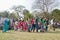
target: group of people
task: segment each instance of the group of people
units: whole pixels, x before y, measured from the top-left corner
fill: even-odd
[[[34,31],[39,32],[39,29],[41,33],[42,32],[48,31],[48,30],[50,23],[53,27],[54,22],[53,18],[50,22],[49,20],[50,19],[48,19],[44,17],[45,18],[39,17],[34,17],[36,18],[32,18],[25,20],[22,19],[18,20],[19,19],[15,20],[12,24],[13,24],[12,28],[13,27],[15,31],[24,31],[33,32],[31,31],[36,32]],[[5,19],[3,23],[3,27],[2,32],[6,32],[8,30],[8,26],[9,28],[11,26],[9,20],[7,19],[9,18],[5,18]],[[9,26],[9,25],[10,25],[10,26]]]
[[[48,29],[49,20],[46,18],[41,18],[35,17],[37,18],[33,18],[25,20],[18,20],[20,21],[16,20],[14,26],[14,28],[15,32],[17,30],[22,31],[26,31],[30,32],[33,31],[34,33],[34,31],[38,32],[39,28],[41,32],[47,31]]]

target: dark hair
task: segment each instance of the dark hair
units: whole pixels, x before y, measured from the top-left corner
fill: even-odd
[[[20,19],[19,22],[21,21]]]
[[[15,20],[18,21],[18,19]]]
[[[21,21],[24,22],[24,21],[25,20]]]

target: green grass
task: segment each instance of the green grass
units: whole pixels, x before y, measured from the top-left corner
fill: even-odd
[[[0,31],[0,40],[60,40],[60,31],[50,32],[41,33],[37,33],[33,32],[35,33],[31,32],[32,33],[26,32],[22,32],[14,31],[12,30],[5,33],[2,33],[1,29]]]

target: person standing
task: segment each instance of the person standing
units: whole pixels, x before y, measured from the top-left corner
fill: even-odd
[[[44,22],[43,18],[39,18],[39,20],[41,28],[41,32],[44,32]]]
[[[34,19],[33,17],[30,21],[31,25],[31,32],[33,30],[34,33]]]
[[[18,31],[21,31],[22,29],[21,24],[21,20],[19,20],[18,25]]]
[[[45,31],[49,30],[48,29],[49,21],[46,17],[44,20]]]
[[[25,31],[26,31],[26,27],[27,25],[26,21],[23,20],[22,26],[22,30]]]
[[[51,27],[52,25],[54,32],[55,30],[55,25],[54,27],[55,22],[55,18],[52,18],[51,21]]]
[[[16,20],[14,24],[14,30],[16,31],[18,28],[18,20]]]
[[[27,31],[30,32],[31,30],[31,26],[30,19],[27,19]]]
[[[2,32],[6,32],[8,29],[8,25],[9,21],[8,18],[5,18],[3,23],[3,27]]]
[[[35,21],[36,25],[36,32],[38,32],[38,27],[39,29],[38,23],[38,19],[40,18],[36,17]]]

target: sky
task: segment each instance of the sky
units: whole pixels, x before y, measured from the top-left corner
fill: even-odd
[[[34,1],[35,0],[0,0],[0,11],[8,10],[10,8],[15,5],[22,5],[26,7],[26,9],[31,10],[32,4]],[[60,7],[56,7],[59,8],[60,8]],[[58,1],[59,3],[59,0]]]
[[[30,10],[33,2],[35,0],[0,0],[0,11],[8,10],[10,8],[15,5],[22,5],[26,7],[26,9]]]

